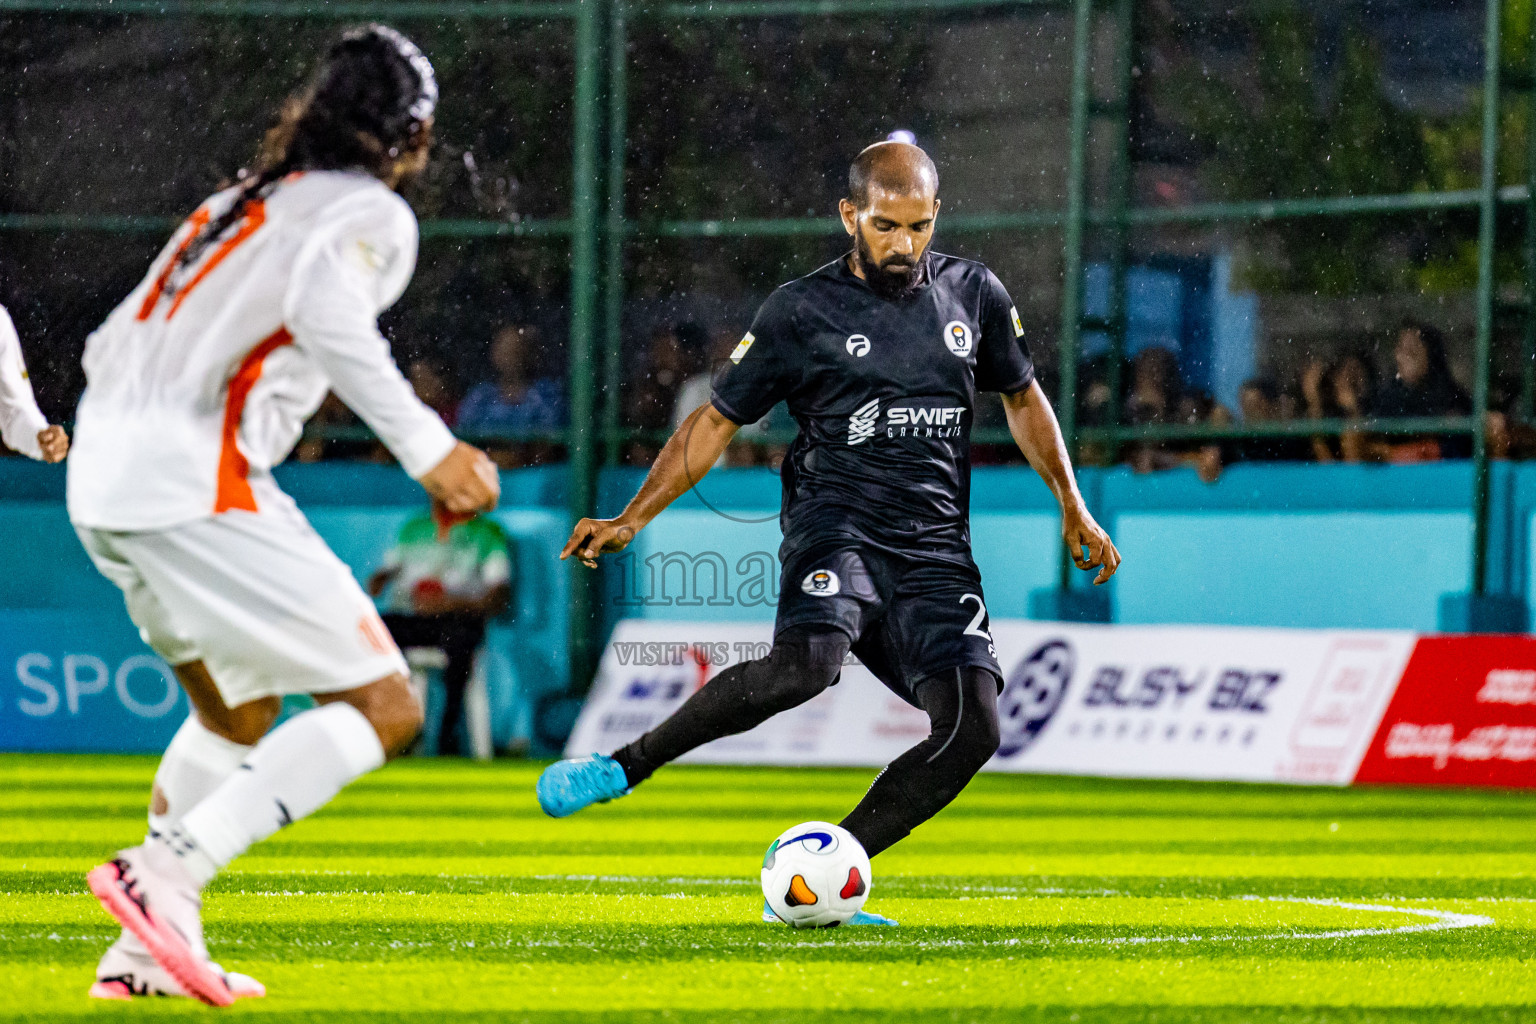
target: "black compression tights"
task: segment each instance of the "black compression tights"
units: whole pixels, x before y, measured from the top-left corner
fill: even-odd
[[[929,737],[888,765],[857,806],[842,823],[873,856],[890,847],[951,802],[998,748],[997,677],[983,668],[958,668],[919,682],[915,692],[932,725]],[[659,767],[708,742],[751,729],[773,715],[806,702],[837,681],[850,641],[841,631],[791,628],[778,636],[768,657],[728,667],[693,694],[678,711],[645,735],[613,754],[633,787]]]
[[[905,752],[882,771],[855,809],[840,823],[860,841],[871,858],[893,845],[953,801],[998,748],[997,676],[987,669],[966,667],[929,677],[918,684],[915,695],[930,718],[931,733],[923,742]]]
[[[657,768],[710,741],[752,729],[775,714],[803,704],[837,681],[851,642],[841,630],[820,630],[792,627],[777,636],[768,656],[727,667],[697,691],[675,712],[658,726],[612,755],[623,768],[631,787],[646,779]]]

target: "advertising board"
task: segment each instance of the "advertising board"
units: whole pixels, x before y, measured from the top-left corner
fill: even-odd
[[[1413,633],[1186,627],[1131,627],[1006,620],[990,624],[1005,682],[999,701],[1001,744],[989,770],[1143,777],[1347,784],[1352,780],[1416,640]],[[611,752],[655,725],[725,666],[766,653],[772,637],[768,624],[665,623],[626,619],[616,630],[566,753]],[[746,733],[707,744],[684,759],[699,763],[884,765],[928,734],[927,716],[883,687],[862,665],[850,660],[839,683],[813,700]]]

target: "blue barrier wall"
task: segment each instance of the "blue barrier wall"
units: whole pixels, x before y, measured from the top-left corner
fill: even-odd
[[[1414,466],[1249,465],[1233,467],[1213,486],[1184,471],[1139,476],[1125,469],[1083,471],[1081,484],[1092,508],[1114,536],[1126,560],[1111,589],[1116,621],[1131,623],[1203,623],[1309,627],[1395,628],[1434,631],[1440,595],[1465,589],[1470,565],[1469,467],[1464,463]],[[732,470],[713,474],[644,531],[605,582],[610,615],[667,619],[764,620],[774,613],[750,586],[757,552],[776,551],[778,480],[765,470]],[[973,477],[972,533],[991,612],[998,617],[1025,617],[1029,592],[1055,583],[1058,524],[1054,503],[1041,482],[1028,470],[983,467]],[[1536,466],[1495,466],[1490,584],[1499,592],[1526,594],[1536,569],[1530,538],[1536,511]],[[616,511],[639,477],[614,478],[605,513]],[[728,585],[715,586],[722,570]]]
[[[1406,467],[1238,465],[1211,486],[1182,471],[1140,477],[1123,469],[1083,471],[1082,485],[1092,507],[1115,536],[1127,560],[1111,589],[1117,622],[1433,629],[1440,595],[1465,589],[1469,558],[1469,466],[1447,463]],[[0,461],[0,543],[7,569],[0,573],[0,749],[158,749],[185,713],[128,623],[116,590],[93,569],[65,519],[60,469],[6,458]],[[624,556],[602,571],[604,619],[768,620],[776,600],[779,480],[767,470],[719,470],[655,521]],[[529,711],[541,694],[566,688],[566,567],[555,559],[568,531],[565,474],[555,467],[504,474],[504,506],[497,514],[513,538],[520,570],[513,610],[493,627],[487,647],[496,738],[502,743],[530,736]],[[1027,469],[983,467],[973,474],[973,536],[992,615],[1024,618],[1030,591],[1054,584],[1058,524],[1049,492]],[[423,501],[418,487],[395,468],[362,465],[284,466],[279,476],[320,532],[362,580],[372,570],[400,524]],[[1536,465],[1495,465],[1489,577],[1493,590],[1527,597],[1536,574]],[[625,468],[605,473],[599,488],[600,508],[612,515],[632,493],[644,473]]]
[[[0,544],[7,570],[0,574],[0,749],[161,750],[186,713],[185,699],[168,702],[161,683],[173,677],[138,639],[115,588],[95,571],[64,515],[62,471],[13,459],[0,461]],[[495,514],[510,535],[519,572],[512,605],[488,630],[484,664],[492,703],[493,737],[500,746],[532,739],[531,709],[543,693],[567,689],[567,574],[555,558],[568,533],[563,472],[543,469],[504,475],[504,506]],[[425,505],[420,487],[395,468],[349,465],[283,467],[279,473],[283,486],[298,500],[316,529],[362,581],[376,568],[404,520]]]

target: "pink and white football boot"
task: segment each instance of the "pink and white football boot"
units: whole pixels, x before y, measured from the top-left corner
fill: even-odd
[[[96,979],[89,992],[91,998],[114,1000],[131,1000],[138,997],[186,997],[187,993],[166,970],[155,961],[132,934],[126,933],[104,953],[96,971]],[[210,961],[208,966],[220,975],[234,998],[260,998],[266,996],[266,989],[259,981],[246,975],[223,970],[219,964]]]
[[[213,1006],[229,1006],[236,998],[220,972],[208,962],[200,918],[201,903],[199,887],[169,847],[154,839],[119,852],[117,858],[90,871],[86,882],[107,912],[143,944],[152,958],[185,993]]]

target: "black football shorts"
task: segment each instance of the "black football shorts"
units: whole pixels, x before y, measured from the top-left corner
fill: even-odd
[[[979,571],[967,554],[942,558],[919,552],[902,553],[856,545],[856,541],[836,540],[806,546],[784,561],[775,633],[795,626],[823,625],[842,629],[852,640],[851,652],[887,687],[916,707],[915,686],[924,679],[962,667],[982,667],[1002,677],[990,631]]]

